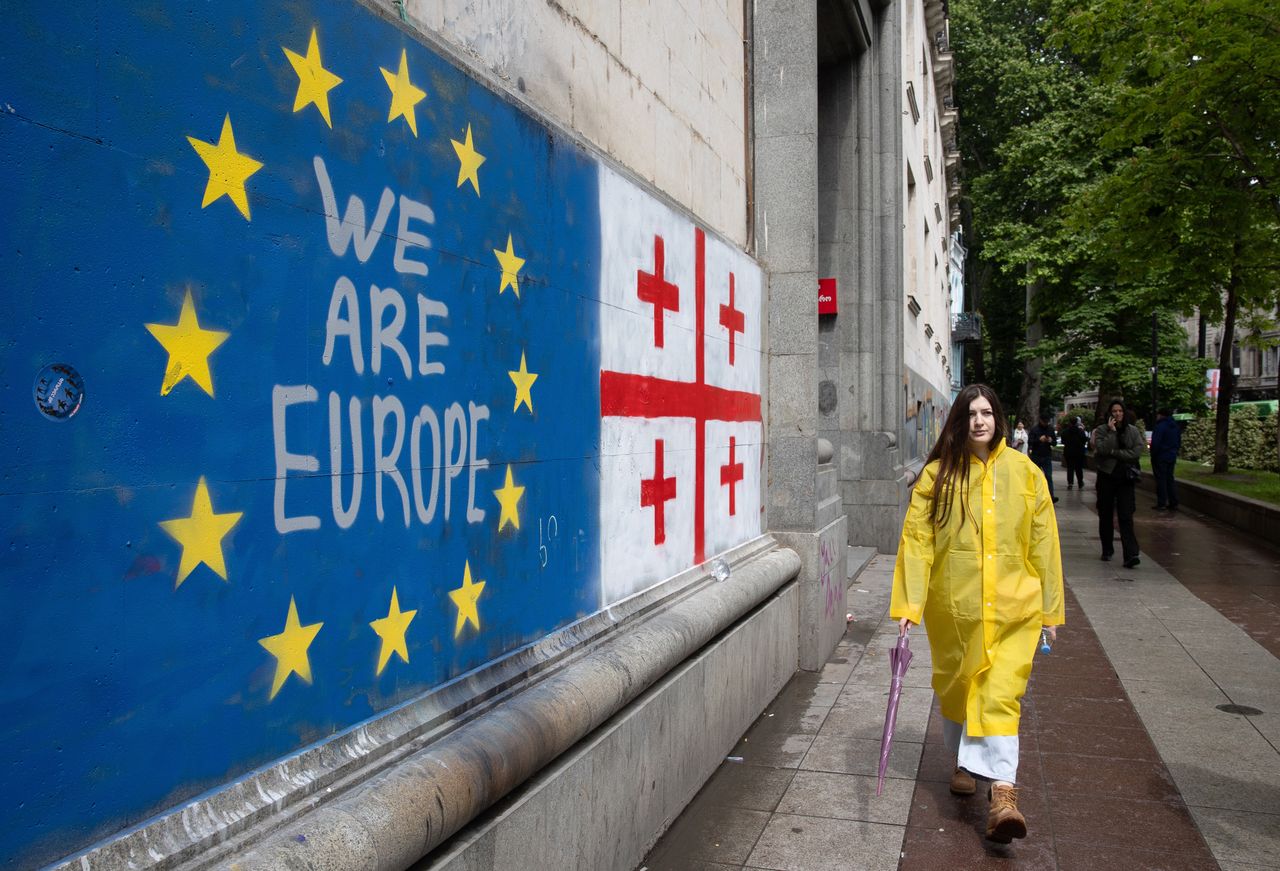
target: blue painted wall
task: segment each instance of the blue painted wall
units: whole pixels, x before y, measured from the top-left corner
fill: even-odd
[[[0,529],[0,735],[0,854],[11,868],[50,861],[407,700],[600,608],[597,573],[599,397],[597,167],[595,161],[357,3],[227,3],[19,5],[8,11],[0,43],[0,186],[4,194],[0,367]],[[393,204],[365,259],[353,244],[336,254],[322,194],[326,175],[341,215],[354,194],[372,223],[386,189]],[[333,509],[330,402],[340,408],[343,506],[353,498],[351,399],[358,399],[364,475],[355,519],[340,526]],[[453,404],[464,416],[452,433],[453,457],[434,458],[431,424],[420,426],[420,457],[411,457],[411,420],[426,406],[444,428]],[[342,81],[308,103],[288,48],[303,67],[313,27],[322,67]],[[374,371],[373,297],[390,325],[402,300],[405,363],[389,341]],[[37,373],[52,363],[69,364],[84,385],[78,408],[64,385],[50,401]],[[192,140],[262,164],[247,177],[223,179]],[[389,119],[402,50],[410,84],[425,93],[411,113]],[[359,306],[360,373],[339,322],[353,317],[335,291],[346,279]],[[378,668],[393,588],[403,613],[406,662],[393,643]],[[565,556],[544,568],[538,530],[555,514]],[[509,467],[522,495],[504,524],[498,497]],[[434,514],[424,523],[413,489],[412,464],[422,466],[423,512],[438,474]],[[528,402],[514,409],[521,354],[537,377]],[[426,362],[444,371],[420,372],[419,295],[428,299]],[[408,508],[393,474],[374,475],[375,453],[395,454]],[[172,327],[197,324],[212,349],[174,341]],[[376,446],[373,406],[404,408],[403,430],[392,413]],[[522,264],[504,289],[502,261],[508,239]],[[471,183],[464,160],[468,125],[481,163]],[[280,452],[314,458],[315,472],[295,468]],[[465,565],[484,590],[461,594]],[[284,531],[309,516],[319,528]]]

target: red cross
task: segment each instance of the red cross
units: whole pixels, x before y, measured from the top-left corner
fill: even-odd
[[[708,421],[757,422],[761,420],[761,395],[713,386],[705,382],[705,233],[695,227],[695,279],[696,321],[695,344],[696,375],[694,382],[683,382],[642,375],[602,370],[600,388],[602,416],[641,418],[691,418],[695,426],[694,547],[694,564],[705,562],[705,507],[706,425]],[[655,247],[655,260],[660,263],[661,239]]]
[[[736,516],[736,483],[744,479],[744,466],[741,462],[735,463],[736,438],[730,435],[729,446],[729,464],[720,466],[721,486],[728,485],[729,489],[729,516]]]
[[[637,269],[637,295],[640,300],[654,305],[654,347],[664,347],[664,310],[679,312],[679,287],[665,280],[664,240],[659,236],[654,236],[654,273],[648,273]]]
[[[719,323],[727,328],[730,336],[729,349],[729,364],[734,366],[735,354],[735,332],[744,332],[745,318],[744,313],[735,308],[734,298],[735,294],[734,275],[731,271],[729,277],[729,305],[720,305],[719,310],[720,314]]]
[[[655,509],[654,521],[655,525],[654,538],[655,545],[665,543],[665,502],[675,498],[676,494],[676,479],[664,477],[664,440],[658,439],[655,443],[655,467],[653,479],[641,480],[641,496],[640,503],[642,507],[651,507]]]

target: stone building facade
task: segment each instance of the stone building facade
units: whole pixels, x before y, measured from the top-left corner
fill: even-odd
[[[0,181],[27,220],[6,224],[0,243],[25,258],[22,280],[0,307],[14,334],[0,351],[11,452],[0,501],[9,547],[0,627],[13,644],[0,695],[9,735],[0,800],[12,812],[0,849],[22,866],[93,867],[632,868],[797,668],[818,669],[844,632],[848,543],[894,551],[908,490],[951,400],[956,172],[953,73],[943,0],[647,0],[529,0],[171,4],[139,2],[120,3],[105,20],[69,20],[39,6],[17,11],[0,52],[0,77],[15,84],[0,122]],[[837,312],[818,317],[818,279],[836,279]]]

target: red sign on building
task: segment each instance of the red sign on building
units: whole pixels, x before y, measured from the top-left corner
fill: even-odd
[[[837,283],[835,278],[821,278],[817,281],[819,286],[818,301],[818,315],[834,314],[838,313],[837,290]]]

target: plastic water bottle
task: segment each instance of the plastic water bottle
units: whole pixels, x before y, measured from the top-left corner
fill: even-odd
[[[1039,651],[1044,654],[1049,654],[1051,651],[1051,645],[1047,631],[1048,630],[1042,630],[1039,648]]]

